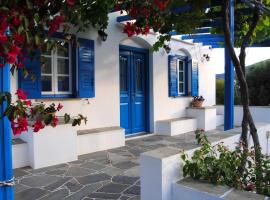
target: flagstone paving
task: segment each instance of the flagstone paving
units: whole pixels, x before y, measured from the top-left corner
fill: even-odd
[[[119,148],[80,156],[77,161],[40,169],[34,169],[27,167],[13,170],[16,179],[15,192],[15,200],[99,200],[140,200],[140,194],[139,161],[139,155],[144,152],[166,146],[170,146],[186,150],[191,149],[197,146],[193,133],[188,133],[173,137],[153,135],[148,137],[126,141],[126,146]],[[216,130],[207,133],[210,141],[215,141],[232,135],[220,133]]]

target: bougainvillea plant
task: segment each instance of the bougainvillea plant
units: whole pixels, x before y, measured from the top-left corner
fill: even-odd
[[[60,103],[57,105],[53,103],[47,106],[43,103],[32,103],[32,101],[27,99],[27,95],[25,93],[22,89],[18,89],[16,93],[18,99],[14,102],[12,102],[11,95],[8,93],[4,94],[0,94],[0,104],[7,100],[8,106],[5,111],[3,116],[7,116],[11,123],[11,127],[14,135],[18,135],[24,132],[28,132],[29,127],[31,127],[33,132],[38,132],[46,126],[50,126],[55,127],[59,124],[60,118],[66,124],[71,122],[72,126],[80,125],[82,121],[87,122],[86,118],[79,114],[78,116],[74,117],[70,117],[70,115],[66,114],[62,117],[57,116],[57,112],[59,112],[64,107]]]

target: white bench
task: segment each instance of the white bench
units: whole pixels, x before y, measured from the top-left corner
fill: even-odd
[[[78,131],[77,136],[77,149],[78,155],[86,154],[95,152],[100,151],[106,150],[123,146],[125,146],[125,132],[123,128],[119,127],[104,127],[106,128],[102,128],[85,130]]]
[[[189,132],[194,131],[197,129],[197,119],[188,117],[184,117],[182,118],[178,118],[166,120],[161,120],[156,122],[156,133],[159,135],[163,135],[172,136],[181,134]]]

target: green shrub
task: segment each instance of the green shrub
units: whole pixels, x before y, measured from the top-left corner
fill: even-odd
[[[196,130],[196,138],[199,144],[203,146],[198,150],[196,150],[190,160],[185,154],[182,155],[182,159],[184,162],[183,172],[185,177],[188,176],[198,180],[205,180],[211,183],[216,184],[228,185],[227,186],[250,191],[256,191],[261,194],[265,195],[270,196],[270,158],[267,156],[263,156],[262,160],[262,164],[263,176],[262,180],[256,180],[256,170],[254,150],[252,147],[247,154],[247,160],[245,168],[243,173],[239,173],[240,169],[242,169],[243,147],[241,143],[234,150],[230,150],[225,146],[221,143],[214,146],[211,145],[203,131],[204,130]],[[259,185],[259,187],[255,187]]]
[[[224,105],[224,101],[225,87],[225,81],[222,79],[217,79],[216,82],[216,104],[219,105]],[[234,103],[235,105],[239,105],[241,104],[240,93],[238,84],[236,82],[235,86],[234,99]]]
[[[260,106],[269,106],[270,104],[270,59],[265,61],[264,61],[250,66],[248,71],[247,74],[247,82],[249,87],[250,95],[250,103],[251,105]]]

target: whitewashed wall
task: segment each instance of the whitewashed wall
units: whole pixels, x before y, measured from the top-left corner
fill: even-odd
[[[270,123],[270,107],[268,106],[252,106],[250,107],[251,113],[255,122]],[[234,109],[234,113],[235,125],[241,125],[243,114],[242,106],[235,106]],[[217,106],[217,113],[220,114],[224,114],[224,106]]]
[[[123,32],[122,25],[116,22],[116,18],[120,13],[113,13],[109,15],[110,21],[107,32],[108,36],[107,42],[101,42],[96,31],[91,31],[79,34],[78,37],[95,40],[95,97],[88,100],[84,99],[46,100],[45,101],[49,103],[54,102],[61,102],[64,106],[63,112],[73,115],[80,113],[88,117],[88,124],[82,125],[77,129],[87,129],[103,127],[120,126],[120,108],[119,85],[119,44],[122,44],[146,48],[150,48],[156,41],[156,35],[150,34],[146,36],[134,37],[129,40]],[[154,122],[158,120],[180,117],[185,115],[185,108],[189,105],[190,99],[186,97],[180,98],[172,98],[168,97],[168,56],[162,48],[157,52],[150,52],[149,58],[150,62],[150,127],[152,132],[154,129]],[[210,50],[208,48],[204,49],[193,44],[174,39],[170,43],[172,50],[172,54],[184,52],[191,55],[193,59],[199,60],[199,93],[206,98],[205,105],[215,105],[215,77],[213,72],[206,61],[202,62],[202,55]],[[12,78],[12,91],[15,92],[17,87],[17,82],[16,78]]]

